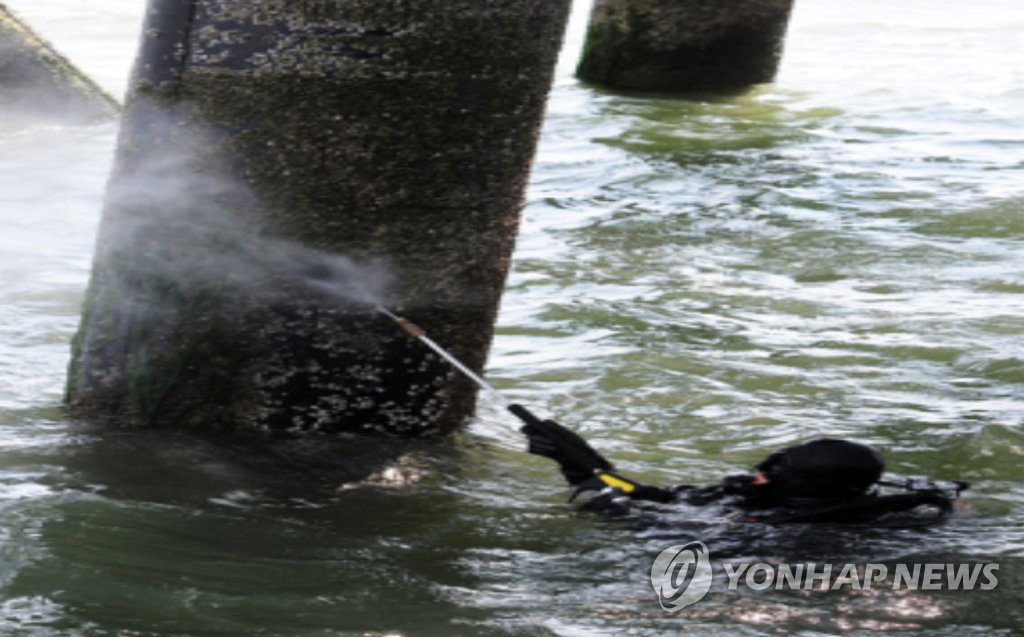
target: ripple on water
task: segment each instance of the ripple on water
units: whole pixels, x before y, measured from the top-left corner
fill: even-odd
[[[343,629],[360,634],[661,634],[689,630],[714,634],[901,632],[932,635],[1013,634],[1019,629],[1024,517],[1022,482],[1024,246],[1021,206],[1021,75],[1007,60],[1024,20],[1018,0],[988,0],[973,13],[931,2],[805,3],[796,9],[780,82],[734,98],[677,100],[617,95],[578,85],[563,71],[552,98],[487,375],[507,394],[580,430],[625,472],[657,484],[704,483],[753,466],[773,449],[816,436],[850,436],[878,446],[893,472],[972,480],[966,508],[941,530],[871,535],[791,528],[778,533],[729,524],[697,512],[661,537],[638,537],[635,530],[570,512],[558,474],[544,459],[526,456],[510,415],[489,403],[448,458],[429,458],[440,468],[411,484],[359,483],[344,489],[312,489],[305,467],[248,461],[197,440],[152,431],[96,436],[72,428],[57,407],[114,140],[114,127],[0,129],[0,618],[24,634],[331,634]],[[744,594],[717,589],[688,615],[662,613],[647,581],[652,555],[681,538],[703,537],[714,551],[771,560],[839,555],[858,560],[1000,560],[1005,578],[993,596],[863,592]],[[96,40],[77,15],[60,27],[80,45]],[[138,1],[104,2],[123,22],[138,14]],[[10,0],[42,16],[67,2]],[[90,43],[92,60],[128,61]],[[129,50],[137,43],[134,23],[119,32]],[[101,63],[103,77],[125,76]]]

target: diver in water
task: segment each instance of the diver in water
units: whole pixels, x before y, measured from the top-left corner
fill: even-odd
[[[523,407],[513,404],[508,409],[526,424],[520,429],[529,439],[529,452],[555,460],[573,490],[571,500],[581,502],[584,509],[615,515],[638,515],[648,505],[679,503],[698,505],[718,504],[731,511],[742,521],[770,523],[823,522],[893,527],[926,526],[945,520],[952,512],[954,499],[970,485],[964,482],[937,484],[927,480],[883,481],[884,463],[879,453],[866,445],[844,440],[821,438],[774,452],[756,466],[754,473],[728,476],[718,484],[707,486],[681,485],[665,488],[642,484],[616,473],[612,464],[579,436],[556,422],[539,419]]]
[[[542,420],[524,407],[509,400],[441,346],[427,336],[423,329],[377,304],[376,310],[394,321],[413,338],[419,340],[504,405],[525,424],[519,429],[529,440],[528,452],[555,460],[573,490],[571,501],[580,500],[586,509],[614,515],[638,515],[643,507],[680,503],[695,505],[719,504],[738,515],[742,521],[770,523],[821,522],[870,525],[876,527],[906,527],[930,525],[945,520],[952,513],[954,500],[969,486],[966,482],[936,483],[923,479],[894,482],[881,480],[885,462],[873,448],[855,442],[824,438],[776,451],[756,466],[755,473],[727,476],[721,483],[708,486],[681,485],[665,488],[645,485],[616,473],[612,464],[578,435],[553,420]]]

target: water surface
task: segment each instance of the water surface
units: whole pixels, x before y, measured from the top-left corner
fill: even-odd
[[[94,430],[65,421],[60,405],[69,339],[76,325],[117,126],[0,125],[0,635],[506,635],[820,634],[1011,635],[1023,631],[1024,485],[1024,68],[1024,6],[1011,1],[798,2],[779,81],[732,98],[671,99],[617,94],[579,84],[570,76],[587,8],[580,3],[549,110],[487,376],[511,396],[580,430],[628,474],[659,484],[708,481],[747,468],[776,447],[823,435],[852,437],[878,446],[893,472],[972,480],[968,508],[939,530],[874,533],[797,528],[764,533],[720,525],[700,515],[655,538],[572,511],[556,471],[541,459],[527,457],[508,417],[489,403],[458,441],[421,448],[379,481],[342,488],[313,468],[182,434]],[[736,560],[999,562],[999,587],[988,593],[842,591],[814,593],[713,591],[707,600],[675,616],[662,612],[647,580],[652,559],[668,544],[693,538]],[[137,38],[141,1],[111,0],[99,8],[53,0],[8,2],[114,94],[122,93]]]

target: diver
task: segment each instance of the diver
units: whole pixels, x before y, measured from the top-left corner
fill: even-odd
[[[770,523],[822,522],[890,527],[926,526],[943,521],[952,513],[954,501],[969,485],[964,481],[940,485],[929,480],[883,481],[884,461],[878,452],[867,445],[845,440],[821,438],[776,451],[756,465],[754,473],[728,476],[718,484],[706,486],[681,485],[665,488],[642,484],[616,473],[612,464],[578,435],[552,420],[541,420],[520,405],[510,404],[508,409],[525,423],[521,429],[529,441],[528,452],[555,460],[572,489],[571,501],[581,501],[584,509],[619,516],[635,515],[639,507],[649,503],[660,505],[679,503],[701,506],[716,503],[733,512],[740,521]],[[895,493],[883,491],[884,487],[900,489]]]
[[[405,332],[428,347],[501,403],[525,424],[519,430],[528,437],[528,452],[556,461],[573,490],[570,501],[581,501],[583,508],[608,514],[639,517],[641,507],[682,503],[701,506],[716,503],[735,513],[742,521],[769,523],[826,522],[849,524],[869,524],[875,527],[904,527],[925,526],[946,520],[952,512],[954,500],[969,486],[967,482],[935,483],[926,479],[909,479],[899,482],[881,480],[885,464],[877,451],[863,444],[844,440],[822,438],[776,451],[756,466],[753,474],[731,475],[718,484],[706,486],[682,485],[665,488],[642,484],[618,474],[612,464],[581,437],[553,420],[542,420],[521,405],[511,401],[428,336],[421,327],[377,304],[376,311],[396,322]]]

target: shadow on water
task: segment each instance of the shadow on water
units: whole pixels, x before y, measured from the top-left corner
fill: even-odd
[[[618,129],[616,135],[595,137],[592,141],[632,153],[653,162],[668,162],[692,170],[715,166],[748,164],[751,170],[742,172],[751,178],[764,169],[766,161],[785,162],[788,149],[813,142],[819,132],[825,130],[844,114],[840,109],[800,104],[801,94],[766,87],[731,96],[689,95],[684,100],[666,97],[652,98],[626,95],[604,96],[596,101],[601,120],[614,123]],[[735,173],[731,172],[722,179],[735,179]],[[784,170],[770,170],[778,178]],[[799,176],[802,171],[792,171],[791,178]]]
[[[458,462],[458,451],[446,444],[419,441],[308,439],[272,443],[228,441],[163,430],[104,431],[17,414],[23,444],[8,439],[2,457],[4,485],[11,487],[0,504],[5,522],[0,573],[3,624],[30,634],[105,635],[234,634],[370,634],[390,628],[442,635],[452,617],[465,616],[434,591],[443,576],[453,585],[473,586],[460,572],[447,573],[447,554],[433,551],[459,503],[429,486],[432,473],[448,473]]]

